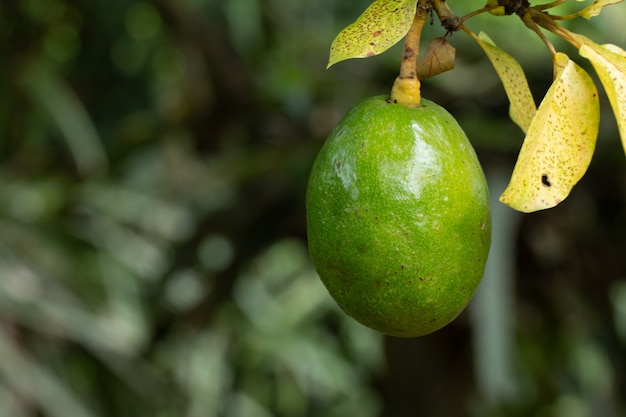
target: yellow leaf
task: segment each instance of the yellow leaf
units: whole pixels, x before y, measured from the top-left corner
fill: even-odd
[[[592,64],[606,92],[617,121],[619,131],[623,147],[626,153],[626,51],[614,45],[599,45],[594,43],[588,39],[581,36],[578,38],[584,42],[579,51],[580,55],[588,59]]]
[[[602,9],[606,6],[622,2],[624,0],[595,0],[592,4],[586,7],[579,12],[577,14],[589,20],[593,17],[599,15]]]
[[[380,54],[394,45],[406,35],[410,28],[416,12],[417,0],[375,0],[354,23],[348,26],[340,32],[331,45],[328,68],[338,62],[352,58],[364,58]]]
[[[599,126],[599,101],[596,88],[590,76],[563,53],[557,53],[556,60],[559,71],[555,80],[546,94],[529,127],[528,132],[519,154],[509,185],[501,196],[500,201],[521,212],[531,212],[556,206],[568,196],[571,190],[587,170],[595,148]]]
[[[491,62],[502,82],[506,93],[510,102],[509,114],[512,120],[525,132],[527,131],[531,121],[536,111],[536,106],[523,70],[518,62],[510,55],[497,47],[495,44],[485,33],[481,32],[475,39],[484,51]]]

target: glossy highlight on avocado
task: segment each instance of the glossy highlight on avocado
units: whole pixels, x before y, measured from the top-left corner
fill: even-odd
[[[422,107],[410,108],[388,102],[387,97],[378,96],[363,100],[347,113],[326,141],[312,167],[306,196],[309,251],[316,270],[331,295],[344,311],[362,324],[385,334],[401,337],[416,337],[438,330],[456,318],[468,304],[482,277],[490,245],[491,225],[488,190],[484,175],[473,148],[455,119],[439,105],[422,98]]]

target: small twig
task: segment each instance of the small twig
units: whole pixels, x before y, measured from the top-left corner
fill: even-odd
[[[489,5],[484,7],[480,9],[478,9],[463,16],[459,19],[462,24],[471,18],[472,18],[476,16],[485,12],[489,12],[499,7],[501,7],[497,4],[493,5]]]
[[[538,10],[546,10],[557,6],[562,4],[566,2],[568,0],[556,0],[550,3],[533,6]]]
[[[554,21],[554,17],[546,13],[531,8],[529,9],[528,18],[535,24],[535,28],[538,25],[564,39],[578,49],[581,47],[581,44],[573,33],[563,27]]]
[[[556,50],[554,46],[550,40],[545,36],[532,17],[532,13],[528,13],[522,16],[522,20],[527,27],[536,33],[548,48],[552,56],[556,55]]]
[[[455,15],[448,5],[444,0],[430,0],[430,3],[437,14],[439,19],[441,23],[448,32],[454,32],[459,30],[463,22],[459,17]]]

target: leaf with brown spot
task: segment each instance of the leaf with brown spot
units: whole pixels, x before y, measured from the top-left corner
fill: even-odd
[[[420,80],[428,78],[453,69],[455,65],[455,48],[443,37],[433,38],[430,42],[429,41],[425,54],[420,54],[417,60],[417,75]]]
[[[588,59],[592,64],[606,92],[617,121],[619,131],[623,147],[626,153],[626,51],[614,45],[599,45],[580,35],[576,37],[581,41],[582,45],[579,51],[580,55]]]
[[[417,0],[375,0],[355,22],[342,30],[332,43],[327,68],[341,61],[352,58],[364,58],[380,54],[399,42],[408,32],[413,21],[416,11]]]
[[[479,44],[491,62],[502,83],[510,103],[509,114],[511,119],[526,133],[531,121],[536,111],[536,105],[523,70],[519,63],[510,55],[497,47],[493,41],[485,33],[481,32],[478,37],[473,36],[474,40]]]
[[[567,197],[574,186],[582,177],[590,164],[597,138],[599,126],[599,102],[597,90],[590,76],[564,54],[558,52],[555,58],[557,65],[557,76],[544,98],[531,122],[515,166],[509,185],[501,196],[500,201],[521,212],[532,212],[556,206]]]

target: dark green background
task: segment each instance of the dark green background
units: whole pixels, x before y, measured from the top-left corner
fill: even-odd
[[[309,168],[326,135],[348,109],[363,97],[387,93],[398,71],[398,46],[379,57],[343,62],[325,71],[329,45],[336,34],[366,8],[369,1],[289,0],[160,0],[152,2],[88,0],[24,0],[0,2],[0,416],[20,417],[163,416],[283,417],[532,416],[544,417],[622,416],[626,415],[626,165],[611,110],[603,93],[601,136],[590,170],[561,207],[524,216],[494,201],[509,179],[523,135],[507,117],[508,102],[493,70],[479,48],[462,32],[449,37],[457,51],[457,69],[424,82],[423,94],[454,113],[475,146],[493,190],[494,242],[485,280],[469,310],[448,327],[432,335],[410,340],[385,338],[355,323],[337,309],[314,273],[306,249],[304,194]],[[537,99],[549,88],[552,71],[548,50],[516,17],[481,16],[467,23],[476,32],[483,30],[523,64]],[[599,41],[626,45],[626,5],[614,5],[599,18],[567,25]],[[480,1],[449,0],[458,15],[483,6]],[[558,48],[589,68],[574,49],[552,37]],[[445,33],[436,21],[424,31],[426,39]]]

